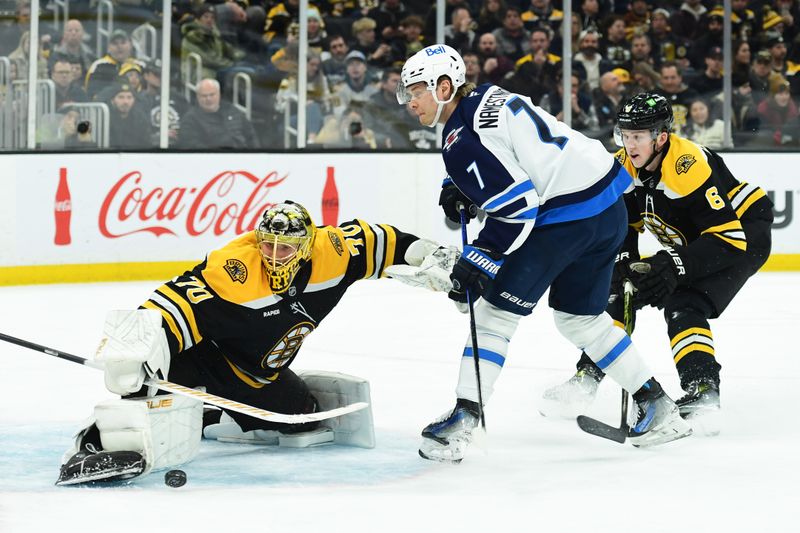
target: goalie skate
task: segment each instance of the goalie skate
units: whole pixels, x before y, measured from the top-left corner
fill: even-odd
[[[692,427],[693,431],[697,434],[705,436],[715,436],[719,434],[721,429],[721,419],[719,385],[713,380],[698,380],[690,383],[686,388],[687,394],[676,401],[681,415]]]
[[[457,464],[461,462],[469,445],[473,439],[473,431],[479,424],[478,404],[467,400],[459,399],[454,409],[446,413],[441,417],[424,428],[422,434],[423,438],[418,454],[423,458],[439,462]]]
[[[658,392],[640,399],[636,399],[639,414],[636,425],[630,428],[628,435],[632,444],[636,447],[645,447],[659,445],[691,435],[692,429],[687,422],[682,419],[677,405],[659,388]]]
[[[548,389],[544,392],[539,408],[540,413],[546,417],[568,418],[573,419],[584,412],[594,400],[602,377],[597,374],[593,367],[582,367],[566,382]]]
[[[55,485],[71,485],[99,481],[108,482],[129,480],[142,474],[146,466],[145,460],[141,454],[131,451],[116,451],[112,452],[96,451],[93,446],[89,445],[71,457],[61,468],[59,477]]]

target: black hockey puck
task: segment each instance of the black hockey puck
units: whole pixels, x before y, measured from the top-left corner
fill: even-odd
[[[187,478],[186,473],[182,470],[176,470],[169,470],[165,475],[165,484],[173,488],[177,488],[182,486],[186,484]]]

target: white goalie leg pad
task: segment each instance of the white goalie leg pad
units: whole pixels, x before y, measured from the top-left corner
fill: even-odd
[[[303,448],[331,443],[334,441],[334,434],[330,428],[322,427],[309,431],[283,434],[278,430],[266,430],[260,429],[244,431],[232,417],[223,411],[218,423],[208,425],[203,430],[203,437],[229,443],[261,445],[279,445],[285,447]]]
[[[202,427],[202,402],[194,399],[175,395],[164,395],[139,399],[119,399],[102,402],[95,407],[96,424],[100,433],[102,448],[106,451],[135,451],[141,453],[146,462],[145,474],[151,471],[176,466],[187,462],[195,457],[199,449]]]
[[[487,403],[494,390],[494,384],[499,376],[505,361],[510,340],[514,334],[521,316],[501,309],[481,298],[474,306],[481,382],[481,390],[483,402]],[[473,353],[471,333],[467,338],[460,366],[459,380],[456,390],[457,397],[478,402],[478,394]]]
[[[320,410],[328,410],[358,402],[365,402],[369,404],[366,408],[341,416],[321,421],[321,426],[333,431],[335,444],[366,448],[375,448],[375,440],[369,382],[362,378],[341,373],[316,370],[304,370],[296,372],[306,384],[319,403]],[[281,445],[286,445],[282,440]]]
[[[555,324],[562,335],[587,354],[596,365],[630,393],[636,392],[653,374],[633,344],[629,336],[620,328],[615,326],[611,317],[605,312],[597,316],[587,315],[574,315],[554,310]]]

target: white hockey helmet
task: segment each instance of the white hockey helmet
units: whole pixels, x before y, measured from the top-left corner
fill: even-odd
[[[439,44],[425,47],[407,60],[402,68],[401,75],[401,82],[398,86],[397,93],[398,104],[405,105],[411,101],[411,95],[407,88],[417,83],[424,82],[427,89],[433,93],[434,99],[438,104],[445,104],[452,100],[457,89],[466,83],[465,74],[466,69],[463,59],[457,51],[448,45]],[[436,95],[437,80],[442,76],[448,76],[453,86],[453,93],[447,102],[440,102]]]

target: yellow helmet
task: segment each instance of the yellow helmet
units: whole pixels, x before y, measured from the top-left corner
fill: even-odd
[[[276,293],[281,293],[288,289],[301,266],[310,259],[316,228],[307,210],[299,204],[289,201],[275,205],[265,211],[261,221],[255,231],[257,241],[272,291]]]

